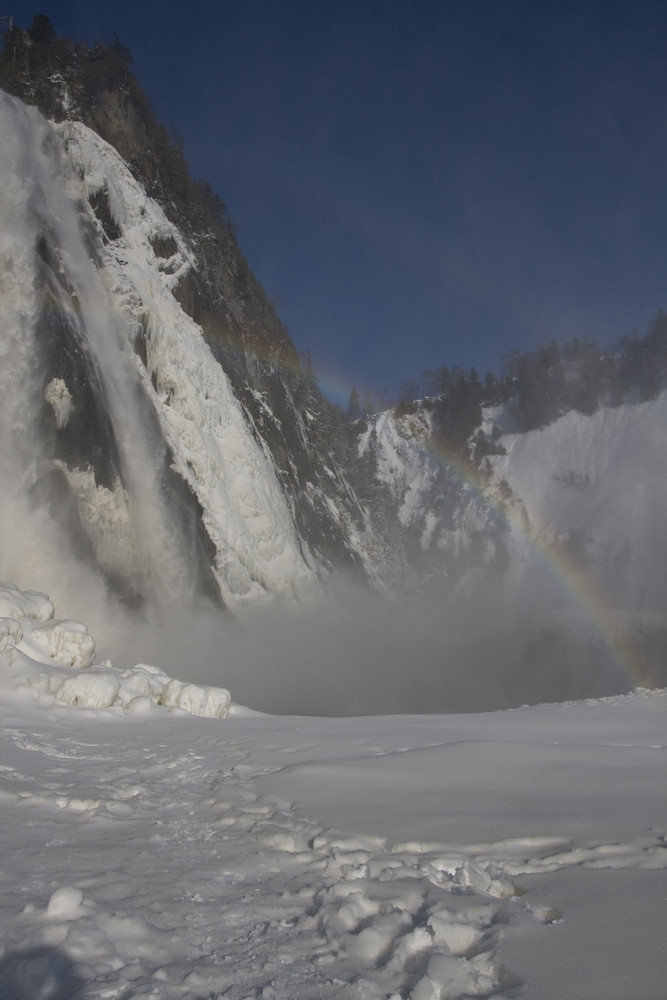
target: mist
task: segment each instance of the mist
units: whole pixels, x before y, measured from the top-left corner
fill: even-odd
[[[383,597],[371,589],[340,576],[307,603],[289,608],[273,603],[235,617],[212,610],[154,612],[143,618],[131,615],[109,635],[109,646],[100,645],[98,652],[122,667],[149,661],[179,679],[228,688],[235,702],[265,713],[325,716],[481,712],[539,703],[608,696],[629,691],[634,686],[611,649],[590,635],[578,637],[546,616],[547,604],[540,608],[498,593],[493,611],[476,598],[473,622],[461,617],[460,602],[433,602]]]

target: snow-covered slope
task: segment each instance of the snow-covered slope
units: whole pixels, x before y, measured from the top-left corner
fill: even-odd
[[[514,559],[524,561],[534,547],[545,551],[558,546],[580,557],[614,606],[652,611],[662,609],[667,591],[667,531],[663,514],[664,467],[667,461],[667,391],[650,401],[602,408],[590,416],[572,411],[542,430],[519,433],[499,430],[512,424],[501,407],[485,411],[483,428],[489,436],[494,427],[494,452],[486,460],[486,472],[449,451],[438,439],[429,405],[415,406],[414,411],[397,417],[391,410],[377,416],[360,438],[360,451],[374,450],[380,474],[398,501],[400,521],[413,536],[419,551],[441,553],[441,571],[451,572],[461,551],[472,548],[475,535],[482,532],[487,543],[500,537]],[[488,560],[488,546],[482,555]]]
[[[491,497],[481,491],[477,477],[465,472],[463,463],[437,441],[433,412],[428,406],[417,405],[412,412],[398,416],[391,410],[383,412],[371,420],[359,439],[359,448],[362,454],[370,451],[375,454],[379,477],[389,488],[398,505],[399,520],[412,540],[412,555],[440,552],[439,569],[443,571],[445,558],[452,570],[470,548],[475,535],[485,532],[485,551],[482,562],[486,564],[493,559],[494,549],[491,543],[492,525],[500,519],[495,516]]]
[[[523,434],[505,434],[501,440],[507,454],[492,458],[495,479],[506,481],[525,512],[529,537],[544,548],[562,544],[580,558],[612,607],[662,612],[667,594],[667,525],[664,514],[665,468],[667,464],[667,392],[662,392],[655,400],[612,408],[603,407],[590,416],[571,411],[549,427]]]

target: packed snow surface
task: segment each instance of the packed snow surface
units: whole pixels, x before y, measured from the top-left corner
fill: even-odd
[[[142,664],[123,672],[108,662],[95,666],[93,641],[84,625],[57,620],[46,595],[0,587],[0,794],[2,801],[2,853],[0,997],[15,1000],[172,1000],[364,998],[439,1000],[480,996],[601,1000],[663,1000],[667,960],[664,929],[667,912],[666,691],[637,692],[625,697],[475,715],[330,719],[262,715],[229,703],[228,693],[167,678],[158,668]]]

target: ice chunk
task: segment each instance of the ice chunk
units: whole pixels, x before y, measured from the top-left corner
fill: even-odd
[[[19,622],[11,618],[0,618],[0,653],[20,643],[23,637],[23,629]]]
[[[173,679],[165,685],[158,702],[167,707],[178,707],[193,715],[223,718],[227,716],[231,697],[230,693],[226,689],[206,686],[201,686]]]
[[[0,617],[4,617],[17,619],[24,618],[40,621],[46,621],[54,617],[54,607],[47,595],[37,591],[22,591],[12,583],[0,583]]]
[[[65,679],[55,692],[55,697],[62,702],[69,705],[100,709],[109,708],[115,703],[119,693],[120,683],[117,675],[110,670],[102,670],[94,668],[88,671],[74,675]]]
[[[126,712],[134,714],[139,714],[147,712],[154,707],[155,703],[149,696],[136,696],[126,703],[124,707]]]
[[[61,920],[72,920],[80,916],[80,908],[83,901],[83,893],[78,889],[70,886],[60,888],[54,892],[49,901],[47,908],[47,917],[54,918]]]
[[[86,626],[79,622],[68,620],[50,622],[32,629],[31,638],[38,647],[63,666],[82,668],[90,666],[94,662],[95,643]]]

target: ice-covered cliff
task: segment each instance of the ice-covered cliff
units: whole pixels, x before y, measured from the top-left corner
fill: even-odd
[[[80,122],[47,123],[35,110],[4,94],[0,98],[2,149],[0,153],[0,294],[3,305],[1,389],[2,427],[2,504],[15,515],[1,519],[0,576],[61,595],[68,583],[47,551],[55,545],[70,551],[77,567],[71,574],[105,578],[124,599],[156,598],[162,604],[189,601],[197,594],[232,608],[270,593],[297,597],[312,584],[320,567],[298,530],[293,511],[278,478],[276,462],[196,324],[181,307],[173,291],[193,266],[193,252],[156,202],[150,199],[115,150]]]

